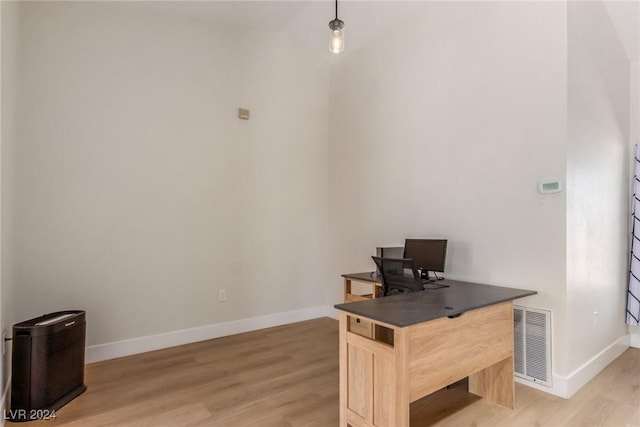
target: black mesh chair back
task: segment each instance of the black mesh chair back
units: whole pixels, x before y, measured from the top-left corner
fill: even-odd
[[[375,262],[382,279],[383,296],[406,292],[414,292],[424,290],[420,274],[411,259],[397,258],[384,258],[373,256],[372,258]]]

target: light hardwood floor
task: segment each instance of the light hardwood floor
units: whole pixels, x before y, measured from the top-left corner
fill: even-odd
[[[323,318],[87,365],[85,381],[89,390],[58,411],[56,419],[21,424],[25,426],[187,426],[332,427],[338,425],[338,333],[337,320]],[[512,410],[488,402],[468,393],[465,381],[435,393],[411,405],[411,427],[437,427],[604,426],[617,427],[640,426],[640,349],[629,349],[568,401],[516,383],[516,408]]]

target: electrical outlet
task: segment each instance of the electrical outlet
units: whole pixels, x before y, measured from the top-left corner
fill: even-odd
[[[219,292],[219,302],[226,302],[227,298],[226,291],[226,289],[220,289]]]

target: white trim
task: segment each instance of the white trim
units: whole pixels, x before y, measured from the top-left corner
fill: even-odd
[[[621,337],[573,372],[568,377],[567,397],[569,398],[592,379],[607,366],[623,353],[629,347],[630,339],[628,334]]]
[[[91,363],[156,350],[221,337],[246,332],[327,316],[328,306],[317,306],[298,310],[250,318],[186,329],[103,344],[95,345],[86,347],[85,363]]]
[[[628,333],[614,342],[591,359],[578,368],[568,376],[553,375],[553,387],[549,388],[516,378],[516,382],[520,383],[539,390],[561,397],[568,399],[618,357],[629,347],[630,341],[630,337]]]
[[[534,382],[514,375],[514,381],[517,383],[557,396],[562,397],[566,397],[566,394],[563,388],[565,388],[566,384],[563,384],[563,379],[555,374],[552,374],[552,386],[548,386],[543,384]]]
[[[630,346],[636,348],[640,348],[640,333],[633,333],[633,332],[629,334],[630,336]]]
[[[571,396],[568,395],[569,382],[567,377],[561,376],[553,373],[553,386],[550,392],[551,394],[567,399]]]
[[[339,313],[337,309],[336,309],[332,306],[327,306],[326,308],[326,312],[325,316],[328,317],[332,318],[336,320],[339,320]]]

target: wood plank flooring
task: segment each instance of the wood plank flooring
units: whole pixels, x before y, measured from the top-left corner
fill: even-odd
[[[58,411],[56,419],[21,424],[25,426],[127,426],[300,427],[332,427],[338,425],[338,333],[337,320],[322,318],[88,365],[85,380],[89,390]],[[512,410],[490,403],[467,392],[467,384],[463,381],[414,403],[411,407],[411,427],[433,427],[590,426],[625,427],[640,426],[640,349],[629,349],[568,401],[516,383],[516,408]]]

